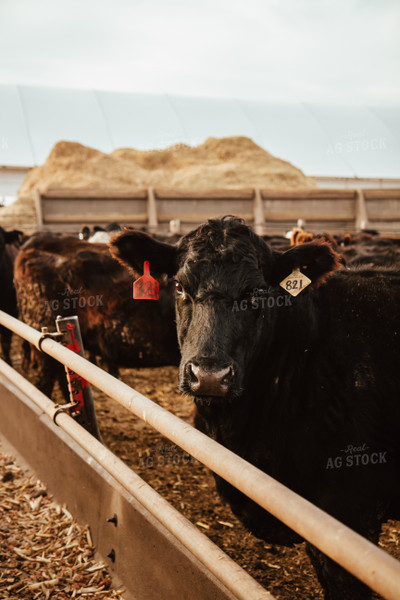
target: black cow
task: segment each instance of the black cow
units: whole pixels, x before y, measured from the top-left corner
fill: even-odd
[[[367,234],[363,234],[359,236],[345,236],[343,245],[340,249],[348,265],[361,266],[387,266],[391,265],[400,267],[400,238],[396,237],[380,236],[372,236]]]
[[[61,236],[49,233],[33,235],[22,247],[15,263],[14,278],[21,319],[37,330],[46,325],[50,332],[54,330],[56,316],[78,315],[85,347],[93,358],[97,356],[101,357],[111,373],[118,377],[118,367],[152,367],[179,363],[179,354],[174,317],[174,301],[173,282],[162,282],[158,301],[132,300],[132,279],[127,272],[110,254],[106,244],[94,244],[69,236]],[[58,380],[66,396],[64,367],[45,354],[33,351],[29,364],[36,367],[31,374],[32,381],[47,395],[51,394],[55,381]]]
[[[272,249],[238,218],[226,217],[209,221],[184,237],[176,247],[158,242],[139,232],[123,232],[112,242],[112,253],[129,268],[138,271],[144,258],[149,260],[155,277],[165,273],[176,278],[176,305],[178,337],[182,355],[179,374],[180,389],[193,397],[197,407],[196,426],[218,441],[375,543],[378,539],[382,521],[400,516],[400,273],[392,268],[373,268],[350,270],[342,267],[340,257],[326,240],[317,240],[294,247],[282,253]],[[300,540],[296,534],[221,478],[215,477],[219,492],[230,504],[233,511],[255,535],[270,542],[289,545]],[[370,597],[370,590],[308,543],[307,549],[328,600],[363,600]],[[293,298],[279,285],[297,267],[313,282]]]
[[[0,284],[1,288],[0,295],[0,309],[17,318],[18,310],[13,282],[13,267],[20,243],[22,232],[18,230],[6,231],[0,226]],[[4,358],[11,365],[10,351],[11,347],[12,331],[0,325],[0,332],[1,346]]]

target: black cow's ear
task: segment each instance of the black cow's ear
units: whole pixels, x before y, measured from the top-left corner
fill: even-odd
[[[132,230],[126,230],[116,234],[110,241],[108,245],[112,256],[116,259],[136,276],[142,274],[144,261],[149,261],[151,274],[156,277],[160,277],[165,274],[171,276],[175,274],[176,270],[176,247],[156,240],[144,232]]]
[[[14,230],[5,232],[4,233],[5,244],[10,244],[16,241],[21,241],[21,240],[23,236],[24,235],[22,231],[18,230]]]
[[[277,285],[296,268],[297,268],[308,277],[316,287],[322,285],[332,274],[343,266],[341,256],[334,250],[330,244],[323,240],[314,240],[314,241],[296,246],[277,256],[274,264],[272,277],[273,284]]]

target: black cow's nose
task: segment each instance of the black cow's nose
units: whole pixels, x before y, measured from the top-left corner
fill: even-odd
[[[227,366],[218,370],[212,370],[203,368],[190,362],[186,365],[186,370],[188,377],[188,382],[191,390],[194,395],[219,396],[223,397],[226,396],[230,385],[233,381],[234,375],[233,365]]]

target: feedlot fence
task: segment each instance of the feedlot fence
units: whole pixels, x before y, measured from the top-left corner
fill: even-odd
[[[277,191],[257,188],[237,189],[219,189],[208,191],[180,190],[156,188],[136,189],[122,193],[73,189],[50,189],[45,192],[35,191],[35,201],[38,229],[75,231],[84,224],[89,226],[102,225],[113,222],[145,228],[151,231],[167,231],[172,220],[178,230],[185,233],[209,218],[232,214],[242,217],[260,234],[282,234],[295,225],[298,219],[303,219],[310,229],[337,234],[371,228],[387,234],[400,231],[400,189],[320,189]]]
[[[160,586],[163,586],[163,600],[178,598],[209,599],[274,600],[272,596],[136,474],[65,412],[59,412],[53,402],[2,360],[0,362],[0,388],[2,395],[0,406],[0,429],[13,445],[28,454],[26,461],[35,456],[40,457],[40,468],[45,472],[53,465],[55,481],[62,489],[71,503],[70,510],[84,515],[95,529],[93,538],[100,553],[112,548],[108,555],[118,576],[129,589],[127,581],[130,577],[134,591],[132,598],[160,599]],[[283,485],[138,392],[72,351],[0,310],[0,323],[69,368],[112,398],[237,488],[388,600],[398,600],[400,587],[400,563],[388,554]],[[125,500],[114,487],[110,493],[98,485],[99,470],[106,474],[104,481],[115,480],[125,494]],[[62,430],[63,451],[59,449],[49,437],[49,422],[55,431]],[[69,462],[72,442],[82,466]],[[44,431],[39,440],[35,434],[35,418]],[[34,418],[25,411],[29,402],[33,407]],[[136,503],[136,511],[132,517],[132,503]]]

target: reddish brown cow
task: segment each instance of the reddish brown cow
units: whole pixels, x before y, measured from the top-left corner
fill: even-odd
[[[161,282],[159,301],[132,300],[132,278],[120,264],[110,255],[107,245],[89,243],[70,236],[61,237],[53,234],[46,233],[33,236],[22,248],[15,265],[15,283],[21,319],[36,329],[46,326],[53,331],[56,315],[68,316],[76,314],[79,318],[85,347],[92,356],[100,356],[114,375],[118,375],[118,367],[152,367],[179,363],[179,354],[174,319],[174,307],[173,284],[165,280]],[[36,351],[34,382],[47,395],[51,394],[56,378],[64,384],[65,377],[62,366],[46,355]]]

